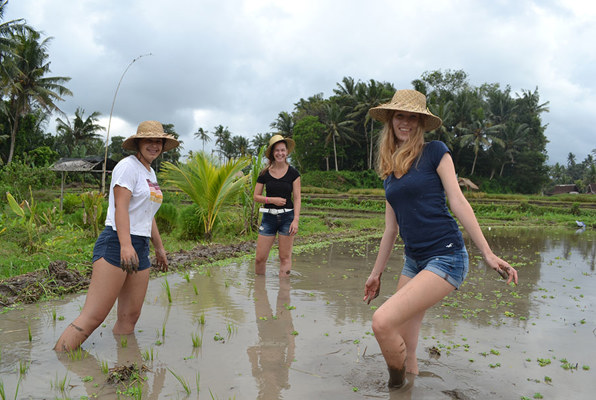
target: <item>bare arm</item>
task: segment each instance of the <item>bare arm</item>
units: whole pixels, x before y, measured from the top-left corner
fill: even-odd
[[[260,183],[256,183],[254,192],[253,194],[253,198],[255,202],[266,204],[273,204],[279,206],[283,206],[287,203],[285,199],[281,197],[268,197],[263,195],[264,184]]]
[[[164,272],[168,272],[168,262],[166,254],[156,222],[154,217],[152,222],[151,237],[151,241],[154,247],[156,258],[157,266],[160,271]]]
[[[131,273],[138,269],[139,261],[138,256],[132,245],[130,233],[130,222],[128,209],[132,195],[131,191],[124,187],[116,185],[113,190],[115,209],[115,221],[117,233],[121,248],[120,261],[122,267],[126,272]]]
[[[395,214],[392,208],[388,202],[386,202],[385,219],[385,229],[382,237],[378,254],[372,271],[365,285],[365,294],[363,300],[369,302],[377,297],[380,291],[380,279],[390,257],[399,230]]]
[[[508,275],[507,283],[513,282],[518,283],[517,271],[506,262],[494,254],[484,236],[476,218],[472,208],[460,189],[455,172],[454,166],[450,153],[445,153],[437,169],[437,172],[441,180],[449,202],[450,209],[462,225],[480,251],[488,265],[503,276],[503,272]]]
[[[299,177],[293,181],[293,194],[294,218],[290,226],[289,231],[289,235],[293,235],[297,233],[301,208],[301,184],[300,177]]]

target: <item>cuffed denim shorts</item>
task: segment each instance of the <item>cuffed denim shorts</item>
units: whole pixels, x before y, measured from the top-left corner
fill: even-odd
[[[117,232],[113,230],[111,226],[107,226],[100,234],[94,246],[92,263],[103,257],[108,263],[121,268],[120,261],[121,250]],[[150,268],[151,264],[150,259],[150,252],[149,237],[135,235],[131,235],[131,240],[133,247],[138,255],[139,263],[138,271],[144,270]]]
[[[468,273],[469,265],[469,257],[465,246],[461,249],[449,254],[430,257],[424,260],[418,261],[405,255],[405,263],[401,274],[411,278],[416,276],[420,271],[425,270],[430,271],[445,279],[458,290]]]
[[[262,216],[261,224],[259,227],[259,234],[265,236],[274,236],[278,233],[285,236],[289,236],[289,229],[292,222],[294,218],[294,210],[275,215],[267,213],[263,213]]]

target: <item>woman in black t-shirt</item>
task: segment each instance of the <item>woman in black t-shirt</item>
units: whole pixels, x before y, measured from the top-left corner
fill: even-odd
[[[297,232],[301,205],[301,188],[299,172],[288,164],[287,158],[295,147],[295,142],[289,138],[284,138],[280,135],[274,135],[270,140],[265,155],[269,160],[269,164],[258,176],[253,198],[256,202],[265,204],[260,210],[263,214],[258,236],[255,263],[255,274],[265,274],[267,260],[276,235],[279,241],[280,277],[289,276],[291,269],[292,257],[292,249],[294,236]],[[267,195],[262,195],[264,187]]]

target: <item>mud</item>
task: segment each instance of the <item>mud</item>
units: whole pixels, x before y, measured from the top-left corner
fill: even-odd
[[[133,335],[117,336],[110,332],[116,318],[115,309],[83,345],[85,356],[57,354],[51,349],[61,332],[78,314],[85,298],[84,294],[67,295],[62,299],[5,309],[0,318],[0,376],[7,398],[31,399],[54,398],[135,398],[132,390],[142,390],[142,399],[185,398],[238,399],[451,399],[517,399],[524,397],[591,399],[596,375],[593,353],[596,325],[596,242],[594,234],[552,233],[539,229],[532,230],[495,228],[485,232],[495,252],[513,263],[520,272],[520,284],[516,287],[506,286],[500,276],[485,266],[473,245],[466,239],[471,258],[469,275],[461,289],[427,311],[422,327],[417,355],[420,375],[407,375],[404,387],[391,390],[387,387],[388,371],[370,327],[373,311],[393,293],[401,270],[402,247],[398,244],[384,275],[380,296],[368,305],[362,301],[363,285],[373,265],[379,239],[333,244],[295,255],[291,278],[279,280],[276,254],[270,257],[266,276],[254,276],[252,260],[246,258],[217,267],[189,265],[183,274],[175,272],[151,279],[139,323]],[[109,381],[103,366],[114,369],[133,365],[148,367],[134,385]],[[167,278],[173,301],[168,301],[165,286]],[[69,382],[62,391],[58,382],[63,380]],[[178,378],[187,383],[189,395]],[[200,345],[194,346],[193,339],[200,338]]]

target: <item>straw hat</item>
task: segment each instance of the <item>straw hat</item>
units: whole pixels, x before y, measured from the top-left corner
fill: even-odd
[[[158,138],[165,139],[165,142],[163,146],[162,153],[173,149],[179,146],[179,141],[172,135],[165,133],[162,124],[157,121],[144,121],[139,124],[136,134],[131,136],[124,141],[122,145],[122,149],[134,151],[138,149],[134,139],[153,138]]]
[[[424,127],[425,131],[431,131],[436,129],[441,126],[442,120],[438,117],[432,114],[428,109],[426,105],[426,96],[415,90],[404,89],[406,90],[397,90],[392,99],[389,103],[382,104],[369,110],[370,117],[382,122],[388,122],[394,111],[402,111],[421,114],[423,118]]]
[[[295,142],[293,139],[289,138],[285,138],[281,135],[277,134],[273,136],[269,139],[269,144],[265,152],[265,156],[270,159],[270,154],[271,150],[276,143],[283,141],[286,143],[288,155],[292,152],[295,146]]]

